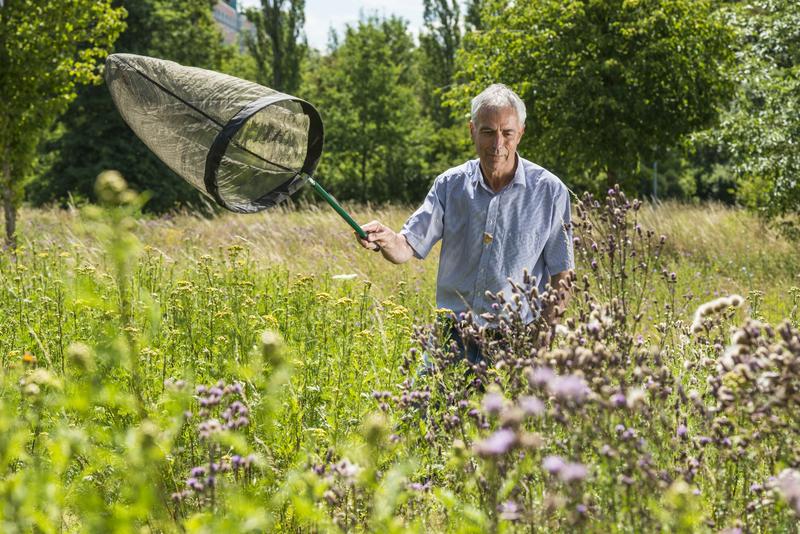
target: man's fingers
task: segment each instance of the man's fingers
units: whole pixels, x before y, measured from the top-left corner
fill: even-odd
[[[362,230],[367,233],[374,232],[379,230],[383,228],[383,226],[378,220],[373,220],[366,224],[361,226]]]

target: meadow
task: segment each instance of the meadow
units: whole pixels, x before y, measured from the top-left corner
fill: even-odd
[[[359,247],[346,225],[332,211],[313,205],[285,207],[255,215],[177,213],[157,219],[139,214],[140,198],[109,178],[101,206],[21,211],[19,253],[0,256],[0,529],[4,532],[262,532],[380,531],[385,532],[544,532],[567,530],[598,532],[795,532],[800,511],[799,425],[800,383],[800,251],[741,210],[712,204],[638,203],[613,190],[604,198],[574,203],[577,268],[569,308],[555,333],[540,324],[523,325],[515,314],[517,299],[536,299],[530,286],[522,283],[514,295],[496,296],[498,314],[490,319],[502,336],[489,338],[466,316],[460,326],[482,346],[494,364],[470,368],[453,354],[442,334],[434,302],[436,255],[398,267]],[[411,206],[348,206],[357,221],[377,219],[399,229]],[[420,374],[423,351],[434,366]]]

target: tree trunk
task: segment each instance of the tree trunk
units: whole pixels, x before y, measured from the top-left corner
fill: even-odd
[[[14,193],[11,183],[11,171],[10,164],[7,160],[3,162],[2,191],[3,207],[4,210],[6,237],[5,248],[16,252],[16,209]]]

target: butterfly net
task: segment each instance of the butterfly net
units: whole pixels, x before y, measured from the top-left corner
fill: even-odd
[[[117,108],[124,119],[141,140],[170,168],[198,189],[226,208],[238,212],[254,212],[275,205],[303,185],[303,174],[311,176],[322,153],[323,131],[321,119],[314,107],[302,100],[236,77],[153,58],[128,54],[113,54],[106,59],[105,79]]]

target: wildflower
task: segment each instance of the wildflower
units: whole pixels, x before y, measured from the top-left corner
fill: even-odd
[[[559,456],[551,455],[543,458],[542,465],[543,469],[552,475],[555,475],[561,472],[562,469],[566,466],[566,462]]]
[[[545,407],[541,400],[532,396],[523,396],[518,399],[518,405],[524,414],[530,416],[540,416],[545,412]]]
[[[23,354],[22,359],[23,363],[29,365],[35,365],[37,362],[37,358],[31,353],[27,351]]]
[[[797,515],[800,516],[800,473],[794,469],[788,468],[782,471],[778,476],[776,483],[777,488]]]
[[[88,370],[92,367],[93,359],[91,349],[85,344],[76,342],[69,345],[66,352],[68,360],[80,369],[85,371]]]
[[[498,506],[499,518],[510,521],[515,521],[521,518],[521,512],[520,507],[513,501],[509,500],[502,503]]]
[[[586,466],[580,463],[570,462],[563,466],[558,473],[559,479],[568,484],[570,483],[582,481],[586,478],[588,471]]]
[[[538,387],[543,387],[549,383],[555,376],[555,375],[551,369],[546,367],[540,367],[532,370],[527,373],[527,378],[531,386]]]
[[[508,452],[516,443],[517,439],[516,435],[512,430],[503,428],[499,430],[484,440],[475,444],[474,449],[479,456],[485,457],[502,455]]]
[[[677,437],[681,438],[681,439],[685,438],[688,432],[688,430],[686,426],[682,424],[679,424],[677,428],[676,433]]]
[[[483,400],[483,409],[486,413],[491,414],[497,414],[502,410],[504,402],[504,397],[500,394],[495,392],[491,392],[486,394]]]
[[[275,367],[277,367],[283,364],[285,360],[284,355],[284,345],[281,336],[277,333],[270,330],[265,330],[261,336],[261,346],[262,354],[266,362]]]
[[[626,402],[629,409],[635,409],[645,402],[646,398],[646,393],[641,389],[637,388],[630,391],[627,397]]]
[[[187,487],[188,487],[196,492],[200,492],[204,491],[205,487],[202,482],[195,477],[190,477],[186,482]]]
[[[555,376],[548,384],[548,388],[551,394],[562,400],[572,400],[578,402],[583,401],[588,394],[589,390],[585,381],[581,378],[575,375],[567,375],[563,376]]]
[[[351,480],[355,478],[361,470],[361,467],[357,465],[352,463],[346,459],[344,459],[334,466],[334,469],[338,475],[347,480]]]
[[[619,391],[611,396],[609,400],[614,407],[619,408],[626,406],[626,398],[624,394]]]
[[[416,482],[407,484],[407,489],[414,492],[424,492],[429,490],[431,486],[430,482],[422,483]]]

